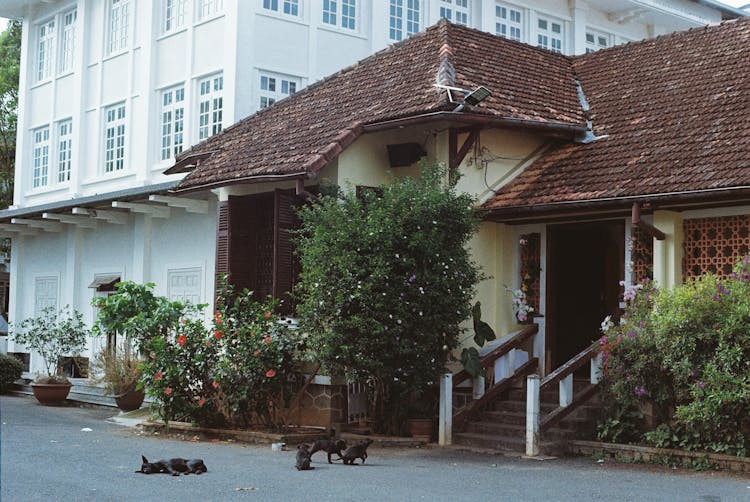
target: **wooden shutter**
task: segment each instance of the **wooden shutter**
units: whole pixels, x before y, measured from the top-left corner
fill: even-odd
[[[295,310],[292,295],[299,273],[299,261],[295,254],[296,247],[294,243],[294,231],[299,228],[299,222],[296,211],[300,201],[292,190],[277,190],[275,191],[274,218],[274,259],[273,294],[274,298],[283,300],[282,311],[290,315]]]
[[[221,279],[225,274],[229,274],[230,269],[229,265],[230,261],[230,205],[228,201],[221,201],[218,205],[216,248],[216,260],[215,267],[216,271],[215,290],[217,293],[221,283]]]

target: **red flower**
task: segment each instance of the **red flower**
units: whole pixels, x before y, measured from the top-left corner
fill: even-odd
[[[217,381],[213,381],[212,384],[213,388],[217,389],[219,387],[219,383]]]
[[[158,372],[154,375],[154,379],[156,380],[160,380],[163,376],[164,375],[160,372]]]
[[[171,395],[172,391],[172,388],[170,387],[168,387],[165,389],[165,393],[167,396]]]
[[[271,343],[272,339],[270,336],[268,336],[264,338],[264,342],[267,346],[268,345]]]
[[[253,356],[258,356],[260,354],[260,350],[255,350],[253,354],[255,355]]]
[[[217,311],[214,316],[214,323],[218,325],[222,323],[221,313],[218,311]]]
[[[276,375],[276,371],[273,369],[271,369],[266,372],[266,377],[271,378],[272,378]]]
[[[265,318],[267,319],[271,317],[271,313],[270,312],[266,312],[264,315]]]
[[[201,408],[205,403],[205,398],[201,397],[198,403]]]
[[[178,343],[181,347],[182,346],[186,343],[186,339],[187,340],[185,335],[179,335],[178,339]]]
[[[220,330],[215,330],[214,332],[214,336],[217,340],[222,338],[223,334]]]
[[[138,374],[138,369],[136,368],[133,369],[133,374],[136,375]]]
[[[180,320],[180,324],[183,325],[185,325],[187,323],[186,319],[182,318]]]

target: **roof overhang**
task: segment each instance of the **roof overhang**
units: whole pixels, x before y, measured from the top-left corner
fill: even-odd
[[[645,209],[682,211],[690,209],[698,209],[712,207],[723,207],[737,205],[747,205],[750,201],[750,185],[736,187],[665,193],[648,194],[608,198],[573,201],[564,201],[549,203],[511,206],[492,209],[483,209],[483,218],[490,221],[512,224],[517,224],[577,218],[629,216],[634,202],[639,202]]]

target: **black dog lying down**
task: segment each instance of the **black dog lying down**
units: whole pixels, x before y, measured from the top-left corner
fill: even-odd
[[[192,473],[199,474],[207,472],[207,468],[202,459],[192,459],[174,458],[167,460],[159,460],[155,462],[149,462],[147,458],[142,455],[142,467],[136,473],[150,474],[161,473],[167,473],[178,477],[181,473],[188,474]]]

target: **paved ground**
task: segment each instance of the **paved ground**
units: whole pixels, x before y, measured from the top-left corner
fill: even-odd
[[[298,472],[294,468],[294,451],[272,452],[269,446],[256,446],[222,442],[196,442],[139,434],[137,430],[107,420],[115,413],[109,408],[40,407],[33,398],[0,396],[0,498],[3,502],[50,501],[326,501],[593,501],[750,501],[750,478],[716,473],[699,473],[633,465],[601,464],[592,459],[533,461],[436,448],[424,449],[373,449],[365,466],[328,465],[323,454],[314,457],[315,471]],[[199,476],[140,475],[133,472],[140,466],[141,453],[150,458],[175,456],[204,458],[210,472]]]

